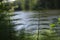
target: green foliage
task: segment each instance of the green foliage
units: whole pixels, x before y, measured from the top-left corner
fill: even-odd
[[[23,11],[29,10],[29,11],[33,10],[33,7],[37,4],[38,0],[17,0],[20,1],[21,5],[20,3],[21,6],[19,7],[21,7]]]
[[[18,40],[25,40],[25,28],[21,28],[23,29],[20,29],[19,37]]]
[[[57,37],[56,32],[52,30],[48,30],[44,29],[45,30],[41,30],[39,33],[39,40],[59,40],[60,38],[60,37]],[[21,29],[19,35],[19,39],[17,40],[37,40],[37,34],[26,33],[25,30],[26,29]]]
[[[57,40],[58,38],[56,34],[57,33],[52,30],[48,30],[44,29],[45,30],[41,30],[39,34],[39,40]]]
[[[50,27],[53,28],[57,25],[54,24],[50,24]]]
[[[0,1],[0,40],[16,40],[17,39],[15,34],[16,32],[14,28],[14,24],[15,26],[14,22],[13,24],[10,18],[11,17],[13,17],[9,15],[14,15],[9,13],[13,12],[9,10],[12,9],[12,5],[8,5],[12,3],[5,3],[2,1]],[[13,19],[13,21],[14,21],[14,20]]]
[[[57,18],[57,22],[56,20],[54,21],[53,19],[54,22],[50,24],[50,27],[53,28],[57,26],[59,26],[60,22],[60,18]]]
[[[23,29],[22,27],[22,29],[20,29],[19,33],[18,40],[36,40],[36,37],[30,33],[26,32],[24,27]]]
[[[59,2],[60,4],[59,0],[51,0],[53,1],[49,0],[18,0],[20,1],[20,5],[22,6],[19,7],[23,8],[21,9],[26,11],[26,9],[30,11],[33,11],[31,10],[36,11],[44,10],[53,9],[60,9]]]

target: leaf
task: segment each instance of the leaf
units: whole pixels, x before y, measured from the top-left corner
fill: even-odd
[[[55,24],[50,24],[50,28],[51,26],[52,28],[56,26]]]
[[[58,21],[60,21],[60,18],[58,18]]]

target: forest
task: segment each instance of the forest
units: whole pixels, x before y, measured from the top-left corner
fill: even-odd
[[[40,11],[43,11],[43,10],[59,10],[60,9],[60,4],[59,3],[60,3],[60,0],[15,0],[14,2],[8,2],[7,0],[5,1],[4,0],[0,0],[0,40],[60,40],[60,28],[59,28],[59,30],[58,29],[53,29],[58,27],[60,27],[60,17],[52,19],[53,21],[52,23],[49,24],[49,25],[44,23],[43,25],[48,25],[48,26],[51,26],[49,28],[43,28],[40,30],[40,26],[41,25],[40,22],[41,20],[40,20],[40,17],[43,17],[41,16]],[[10,18],[16,16],[17,14],[13,13],[17,11],[23,11],[24,12],[24,11],[28,11],[28,12],[30,11],[31,12],[33,11],[33,12],[36,12],[37,13],[31,16],[31,18],[32,20],[29,21],[33,21],[33,22],[31,22],[31,25],[30,26],[32,27],[33,25],[37,25],[37,29],[31,29],[32,31],[35,31],[35,32],[29,32],[29,31],[26,31],[26,29],[23,27],[21,29],[18,30],[16,30],[16,27],[17,25],[25,25],[21,23],[21,24],[19,23],[17,24],[17,23],[13,23],[13,21],[17,21],[22,19],[16,18],[15,20],[14,18]],[[37,24],[32,24],[33,22],[36,22],[36,21],[38,22]],[[44,18],[42,21],[46,21]],[[43,16],[46,17],[47,14]],[[57,16],[59,15],[60,16],[60,13]],[[25,23],[28,24],[28,22]],[[53,15],[54,16],[54,14]],[[37,18],[35,19],[35,18]],[[20,16],[21,17],[21,16]],[[48,20],[47,20],[48,21]],[[21,21],[20,21],[21,22]],[[46,23],[47,23],[47,22]],[[32,25],[32,26],[31,25]],[[28,27],[29,27],[29,26]]]

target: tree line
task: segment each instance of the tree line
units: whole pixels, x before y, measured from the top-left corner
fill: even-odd
[[[53,9],[58,10],[60,9],[60,1],[59,3],[60,0],[19,0],[21,1],[17,0],[19,1],[15,1],[15,3],[18,3],[16,4],[20,6],[15,10],[20,10],[18,9],[23,10],[23,9],[26,10],[45,10],[46,9],[55,10]]]

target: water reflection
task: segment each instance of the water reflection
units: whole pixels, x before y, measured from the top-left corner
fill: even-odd
[[[49,28],[50,26],[48,25],[52,22],[52,18],[57,18],[59,16],[51,16],[45,17],[38,15],[42,13],[32,12],[20,11],[16,12],[14,12],[14,14],[18,14],[18,15],[11,17],[14,19],[21,19],[17,21],[12,21],[16,24],[20,24],[22,25],[17,25],[16,28],[18,30],[22,28],[23,27],[27,30],[31,32],[33,30],[37,30],[38,25],[40,25],[39,29],[45,28]],[[38,24],[38,22],[39,22],[39,23]]]
[[[18,24],[22,23],[20,24],[25,24],[23,25],[19,25],[15,28],[19,29],[23,27],[25,27],[25,28],[30,24],[29,21],[30,20],[32,19],[30,18],[29,17],[35,13],[31,12],[26,12],[20,11],[18,12],[14,12],[14,14],[19,14],[17,15],[12,17],[12,19],[22,19],[17,21],[12,21],[16,24],[20,23]]]

